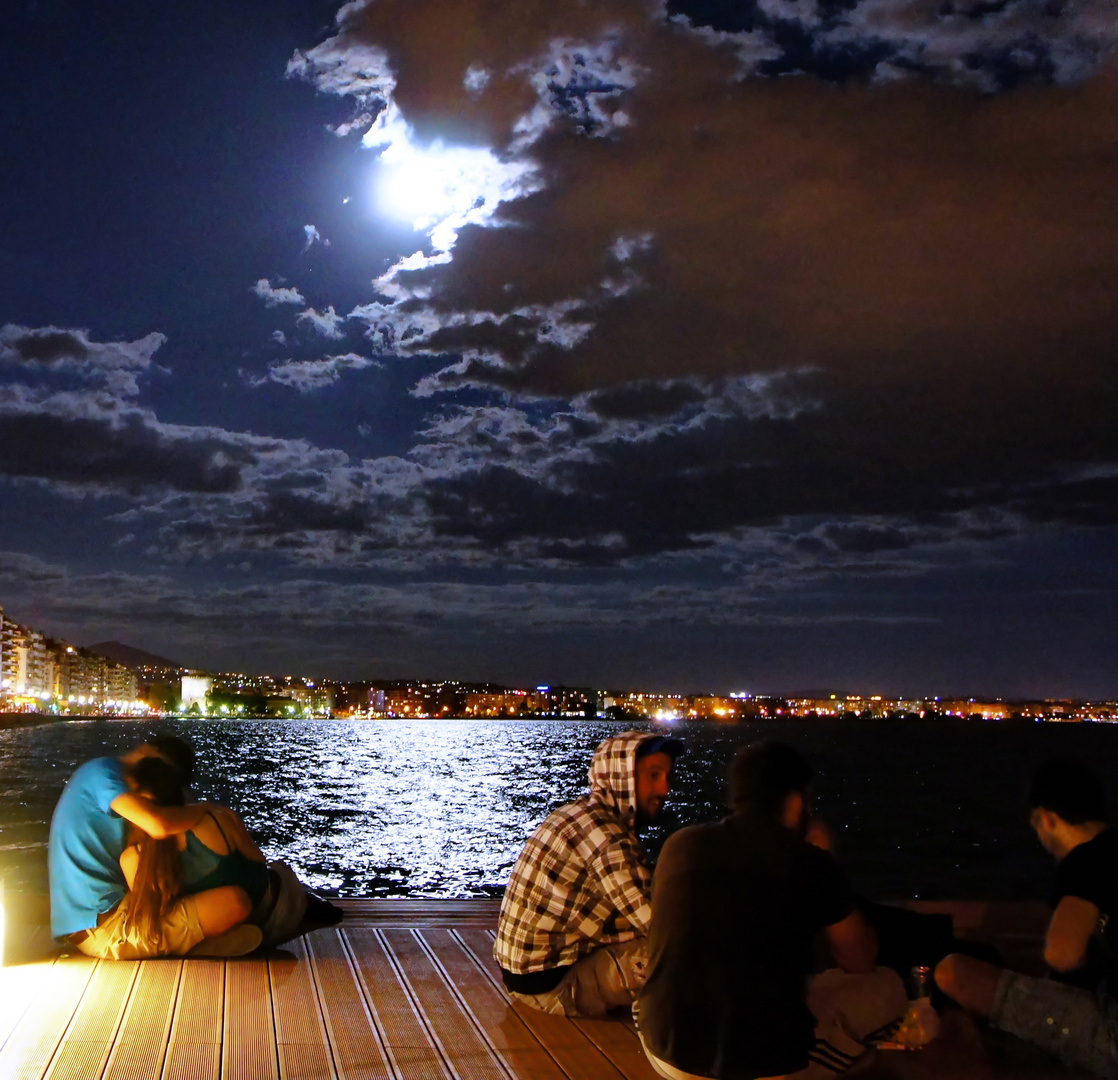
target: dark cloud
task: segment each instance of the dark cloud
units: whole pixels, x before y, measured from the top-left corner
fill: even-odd
[[[0,329],[0,347],[6,355],[13,356],[21,361],[49,364],[64,360],[85,361],[91,353],[83,334],[75,331],[50,328],[31,329],[9,325]]]
[[[649,417],[669,416],[678,412],[685,406],[702,400],[704,396],[702,390],[692,382],[681,380],[661,382],[643,381],[593,392],[586,395],[586,403],[592,412],[606,419],[624,419],[631,420]]]
[[[232,492],[241,488],[243,467],[254,460],[249,451],[230,442],[195,434],[173,437],[137,413],[123,418],[118,422],[105,418],[68,417],[45,414],[6,414],[0,411],[0,473],[8,476],[45,480],[96,490],[119,489],[136,494],[148,487],[165,487],[194,492]]]
[[[87,383],[92,383],[117,398],[131,397],[138,393],[137,377],[151,368],[153,356],[166,340],[163,334],[153,333],[135,341],[97,342],[91,340],[87,330],[50,327],[31,328],[12,324],[0,325],[0,362],[48,369],[64,375],[79,376]]]

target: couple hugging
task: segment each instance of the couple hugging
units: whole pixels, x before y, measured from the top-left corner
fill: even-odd
[[[52,817],[48,852],[52,934],[88,956],[110,959],[140,959],[163,955],[236,957],[296,935],[305,924],[328,925],[341,920],[339,908],[308,893],[284,862],[268,862],[238,816],[226,807],[186,801],[194,765],[194,749],[175,736],[157,736],[118,758],[101,757],[82,764],[66,784]]]

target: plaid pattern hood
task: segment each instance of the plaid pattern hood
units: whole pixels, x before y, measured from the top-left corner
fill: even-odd
[[[586,796],[551,813],[529,839],[515,864],[502,902],[494,955],[501,968],[517,975],[568,966],[597,948],[647,935],[650,919],[651,875],[635,829],[637,815],[635,769],[637,747],[655,734],[631,731],[607,739],[595,750],[588,774],[590,790]]]
[[[603,741],[594,752],[588,772],[589,793],[587,803],[599,805],[614,815],[631,831],[635,830],[637,812],[636,799],[636,752],[641,742],[656,736],[648,732],[628,731]]]

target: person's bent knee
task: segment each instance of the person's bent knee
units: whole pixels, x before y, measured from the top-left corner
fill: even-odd
[[[246,921],[252,913],[253,907],[252,901],[245,890],[238,886],[232,886],[231,888],[233,895],[231,902],[231,907],[236,914],[238,923]]]
[[[934,971],[934,980],[939,989],[948,996],[954,999],[958,991],[959,980],[958,961],[963,958],[958,954],[950,954],[940,961]]]
[[[251,902],[245,890],[238,886],[221,886],[196,894],[193,898],[197,906],[198,919],[206,937],[216,936],[246,921],[252,912]]]

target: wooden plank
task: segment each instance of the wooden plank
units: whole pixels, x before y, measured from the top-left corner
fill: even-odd
[[[222,1080],[280,1080],[267,961],[263,960],[238,959],[225,962],[225,1019],[223,1033]]]
[[[273,1002],[279,1070],[282,1080],[335,1080],[336,1075],[322,1020],[318,996],[312,980],[305,944],[297,939],[284,946],[285,956],[273,957],[267,961]]]
[[[0,968],[0,1021],[0,1051],[4,1047],[26,1013],[36,1006],[50,980],[50,974],[54,961],[47,961],[38,963]]]
[[[344,899],[335,901],[345,913],[345,926],[388,926],[409,928],[431,926],[451,927],[460,926],[496,927],[501,900],[477,899],[461,900],[373,899],[365,900]]]
[[[359,975],[362,991],[383,1032],[385,1047],[396,1076],[406,1080],[439,1080],[454,1073],[448,1071],[407,990],[376,931],[358,929],[345,931],[342,936],[349,949]]]
[[[412,992],[413,999],[443,1056],[461,1080],[508,1080],[509,1075],[499,1058],[479,1034],[471,1016],[422,945],[417,930],[383,929],[380,934]]]
[[[458,938],[498,992],[510,1002],[509,1007],[554,1059],[571,1080],[622,1080],[622,1075],[575,1024],[565,1017],[541,1013],[520,1003],[512,1004],[503,987],[498,966],[492,956],[493,935],[483,931],[464,929],[456,932]]]
[[[225,992],[225,964],[211,960],[185,960],[183,964],[178,996],[168,1044],[163,1080],[218,1080],[220,1069]]]
[[[339,1080],[392,1080],[394,1074],[384,1047],[384,1039],[377,1020],[361,992],[358,974],[337,930],[320,930],[307,936],[306,943],[312,974],[322,1003],[323,1017],[332,1054]]]
[[[498,991],[452,931],[437,928],[424,930],[421,939],[432,958],[439,965],[448,984],[456,994],[489,1045],[514,1075],[539,1080],[563,1080],[566,1075],[538,1039],[534,1036],[512,1008],[507,997]]]
[[[132,987],[141,965],[139,961],[101,961],[97,965],[69,1025],[45,1074],[51,1080],[93,1080],[101,1076],[129,1000]]]
[[[652,1067],[644,1053],[637,1034],[634,1030],[612,1019],[577,1019],[572,1021],[627,1080],[659,1080],[659,1076]]]
[[[40,986],[40,992],[29,1006],[0,1051],[0,1075],[7,1080],[39,1080],[60,1044],[97,966],[97,960],[81,957],[53,964]]]
[[[142,961],[106,1071],[106,1080],[160,1080],[182,972],[182,960]]]

